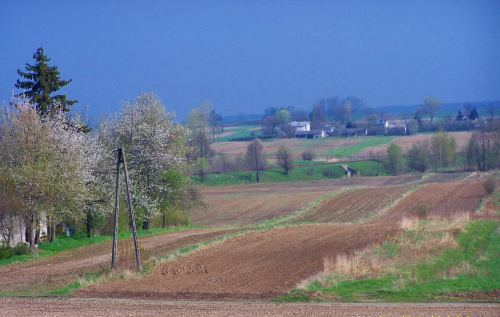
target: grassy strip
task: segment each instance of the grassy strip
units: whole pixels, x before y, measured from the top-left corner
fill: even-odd
[[[336,164],[320,165],[313,165],[296,167],[290,171],[288,176],[284,174],[283,169],[276,168],[260,172],[260,183],[277,183],[315,180],[338,179],[345,177],[345,171]],[[243,185],[256,184],[255,172],[232,172],[217,174],[211,174],[205,175],[205,179],[202,184],[199,176],[192,176],[192,178],[197,184],[209,187]],[[372,162],[355,162],[348,165],[360,171],[361,175],[368,176],[372,176],[377,175],[382,176],[389,175],[383,164],[379,164]]]
[[[332,157],[338,157],[336,158],[344,157],[348,157],[357,153],[367,148],[380,146],[391,142],[397,137],[393,136],[384,136],[382,137],[363,137],[364,141],[359,144],[355,145],[345,148],[339,148],[330,150],[321,155],[323,156]]]
[[[240,126],[242,127],[230,128],[225,128],[224,131],[227,132],[236,132],[233,134],[221,137],[216,137],[215,140],[217,142],[224,142],[229,141],[235,139],[249,138],[253,135],[251,134],[254,133],[255,137],[259,137],[261,134],[261,130],[255,130],[249,131],[252,129],[258,128],[260,126]]]
[[[498,262],[500,255],[500,238],[499,225],[497,221],[480,220],[467,224],[456,240],[457,246],[444,252],[442,255],[425,259],[416,259],[414,264],[409,264],[392,267],[392,271],[379,278],[368,278],[358,279],[354,278],[338,281],[339,276],[328,276],[309,284],[303,289],[297,289],[278,300],[288,302],[313,301],[311,293],[322,294],[324,298],[333,298],[346,302],[446,302],[475,301],[461,296],[477,292],[483,292],[500,288],[500,266]],[[387,258],[405,250],[401,245],[388,243],[379,248]],[[405,234],[415,234],[414,239],[416,241],[427,238],[410,231]],[[479,301],[498,302],[498,299],[483,299]]]
[[[261,126],[257,125],[246,125],[244,126],[240,126],[229,128],[224,128],[224,132],[236,132],[247,131],[252,129],[261,128]]]

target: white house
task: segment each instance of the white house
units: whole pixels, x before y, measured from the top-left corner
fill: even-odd
[[[310,131],[310,122],[308,121],[302,122],[292,121],[294,122],[290,122],[289,125],[290,126],[294,127],[296,132],[301,131]]]

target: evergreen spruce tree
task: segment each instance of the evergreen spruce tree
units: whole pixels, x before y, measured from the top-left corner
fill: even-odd
[[[26,64],[26,73],[18,69],[17,73],[28,81],[21,81],[18,79],[14,87],[25,90],[16,97],[24,95],[35,105],[38,113],[42,116],[46,116],[56,110],[61,110],[65,112],[70,111],[69,107],[78,102],[75,100],[68,100],[66,95],[59,95],[51,96],[51,94],[57,91],[61,88],[69,84],[72,80],[66,81],[61,79],[57,66],[49,66],[50,59],[46,56],[42,47],[39,47],[33,57],[36,62],[34,66]],[[55,109],[56,105],[59,109]]]
[[[475,122],[478,117],[478,113],[475,107],[470,111],[469,118],[470,120]]]

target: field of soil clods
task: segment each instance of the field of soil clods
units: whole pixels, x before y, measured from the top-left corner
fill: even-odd
[[[163,263],[149,275],[139,280],[125,280],[92,286],[76,292],[78,296],[106,298],[176,299],[221,300],[269,299],[281,296],[284,292],[293,288],[302,280],[321,271],[323,267],[323,257],[340,253],[348,253],[357,248],[385,240],[389,232],[396,230],[396,225],[375,224],[371,225],[330,226],[325,225],[286,227],[248,233],[214,245],[208,248],[176,261]]]
[[[193,224],[214,226],[227,225],[248,225],[283,217],[301,210],[311,203],[333,192],[352,187],[381,187],[401,185],[421,180],[421,175],[403,175],[399,176],[377,177],[359,177],[327,180],[266,184],[261,184],[225,187],[210,187],[202,190],[207,206],[190,212],[190,217]]]
[[[55,256],[26,263],[0,266],[0,294],[14,294],[22,292],[24,295],[46,293],[69,286],[77,282],[79,277],[87,273],[99,272],[110,266],[112,242],[107,242],[63,252]],[[209,241],[225,235],[244,230],[240,227],[230,229],[211,229],[178,231],[166,234],[147,237],[139,239],[141,246],[152,256],[161,256],[205,241]],[[121,243],[131,244],[126,241],[119,241],[119,248]]]
[[[349,190],[335,195],[317,204],[307,211],[290,220],[295,223],[306,222],[326,223],[331,222],[350,222],[364,220],[375,216],[393,204],[399,197],[412,188],[411,186],[394,186],[390,187],[368,188]]]

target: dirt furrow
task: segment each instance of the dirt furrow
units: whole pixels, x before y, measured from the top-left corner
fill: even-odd
[[[339,252],[348,253],[363,246],[385,240],[388,233],[396,230],[396,226],[377,224],[371,225],[331,226],[325,225],[288,227],[249,233],[223,242],[179,260],[163,264],[143,279],[118,281],[101,285],[92,286],[77,292],[77,296],[96,297],[162,299],[199,299],[222,300],[249,299],[268,299],[276,297],[293,288],[302,280],[321,271],[323,267],[323,257],[332,256]]]
[[[0,267],[0,292],[4,294],[14,293],[37,294],[66,287],[78,281],[78,277],[85,274],[101,271],[110,265],[112,241],[63,252],[53,257],[37,260],[22,264],[16,264]],[[215,239],[219,237],[243,230],[242,228],[234,228],[230,229],[198,229],[178,231],[166,234],[139,238],[140,245],[153,256],[162,256],[180,249],[194,245],[198,243]],[[118,243],[131,244],[126,239]]]

